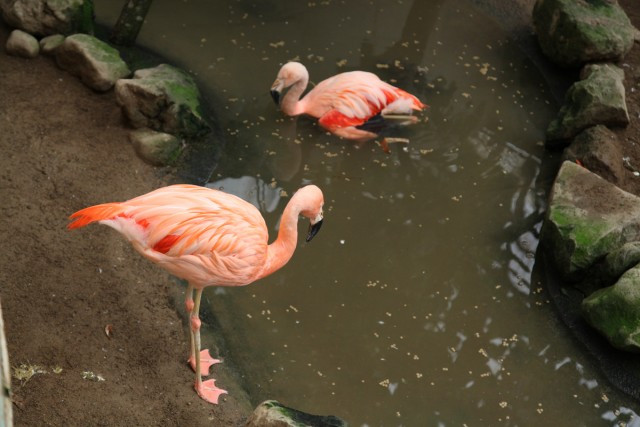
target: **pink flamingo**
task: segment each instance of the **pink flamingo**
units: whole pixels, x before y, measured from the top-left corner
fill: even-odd
[[[81,228],[95,221],[110,226],[124,235],[138,252],[171,273],[188,281],[185,304],[190,316],[191,349],[189,363],[195,372],[195,388],[199,396],[210,403],[218,403],[219,395],[227,392],[215,386],[215,379],[202,382],[201,373],[208,375],[210,365],[221,362],[212,358],[207,350],[201,350],[199,308],[203,289],[208,286],[244,286],[268,275],[284,266],[292,256],[296,247],[298,215],[303,215],[311,220],[306,241],[310,241],[321,228],[323,217],[323,194],[317,186],[309,185],[298,190],[286,206],[282,215],[277,239],[269,246],[267,228],[259,211],[252,205],[237,197],[220,191],[192,185],[171,185],[121,203],[107,203],[89,207],[72,214],[69,229]],[[192,296],[195,288],[195,302]]]
[[[281,101],[280,105],[283,112],[290,116],[306,114],[319,119],[319,124],[329,131],[341,137],[354,140],[363,141],[375,138],[378,134],[364,129],[367,125],[379,125],[386,119],[400,120],[402,124],[416,123],[417,118],[411,115],[413,110],[420,111],[427,106],[411,94],[380,80],[375,74],[359,71],[340,73],[317,84],[304,98],[300,99],[309,81],[308,71],[300,62],[287,62],[280,70],[271,88],[271,94],[277,105],[283,89],[290,88]]]

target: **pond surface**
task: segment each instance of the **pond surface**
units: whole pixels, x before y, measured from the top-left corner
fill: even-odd
[[[480,425],[639,425],[630,400],[612,388],[559,320],[534,262],[547,195],[558,161],[543,148],[544,129],[557,108],[537,68],[493,22],[465,2],[456,1],[190,1],[155,0],[138,41],[194,73],[214,107],[227,144],[208,185],[236,194],[260,207],[272,235],[276,236],[279,216],[291,195],[301,186],[313,182],[325,193],[325,224],[311,244],[301,243],[289,264],[268,278],[241,289],[209,289],[205,294],[224,329],[228,347],[224,356],[243,368],[247,388],[256,402],[270,398],[311,413],[336,414],[356,426]],[[393,144],[388,156],[373,142],[357,144],[327,134],[309,118],[285,119],[269,97],[269,89],[281,64],[294,58],[306,64],[314,83],[337,73],[354,69],[367,70],[412,93],[431,106],[416,125],[398,130],[392,135],[410,139],[409,144]],[[96,0],[98,20],[109,25],[117,18],[119,3]]]

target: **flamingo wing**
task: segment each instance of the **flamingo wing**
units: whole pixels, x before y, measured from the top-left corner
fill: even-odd
[[[311,115],[320,118],[320,124],[329,130],[344,127],[361,125],[382,112],[399,112],[410,113],[411,109],[420,110],[425,107],[416,97],[402,90],[380,80],[375,74],[359,71],[354,71],[340,74],[319,83],[303,100],[306,112]]]
[[[264,221],[257,209],[241,199],[223,192],[202,187],[187,185],[175,185],[159,189],[126,202],[99,205],[84,209],[72,215],[77,221],[70,224],[69,228],[76,228],[97,220],[119,231],[129,239],[138,251],[176,275],[196,284],[215,284],[221,286],[247,284],[261,270],[266,258],[268,235]]]

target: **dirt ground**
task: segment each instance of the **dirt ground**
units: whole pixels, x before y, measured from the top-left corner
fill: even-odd
[[[630,123],[626,128],[612,129],[617,134],[619,147],[623,157],[629,157],[629,163],[635,171],[640,171],[640,43],[636,42],[630,52],[619,65],[625,72],[626,102],[630,119]],[[640,177],[635,176],[630,168],[621,167],[622,175],[620,181],[615,183],[623,189],[636,195],[640,195]],[[623,8],[636,28],[640,29],[640,2],[636,0],[619,0],[619,3]]]
[[[193,374],[187,365],[188,329],[181,307],[184,290],[170,276],[141,257],[114,231],[100,225],[72,232],[66,230],[68,215],[82,207],[107,201],[125,200],[166,184],[168,178],[163,171],[146,165],[134,155],[113,93],[97,94],[83,86],[78,80],[57,68],[51,58],[41,57],[31,60],[9,57],[0,48],[0,239],[3,249],[0,259],[0,293],[12,366],[37,366],[40,371],[28,380],[13,382],[15,424],[19,426],[52,425],[92,425],[241,426],[251,409],[247,396],[237,385],[237,376],[226,363],[213,368],[219,385],[231,391],[217,407],[199,400],[192,388]],[[624,62],[629,112],[633,122],[625,129],[616,129],[623,153],[631,158],[631,164],[640,165],[640,43],[636,43]],[[640,28],[640,1],[619,0],[636,26]],[[640,180],[628,170],[620,186],[640,196]],[[104,382],[82,378],[85,371],[104,377]],[[8,29],[0,24],[0,47],[5,45]],[[210,337],[205,342],[215,355],[220,353]],[[111,338],[104,333],[108,324],[113,329]]]
[[[69,215],[80,208],[107,201],[125,200],[166,184],[163,171],[144,164],[133,152],[113,92],[99,95],[82,85],[79,80],[58,69],[51,58],[22,59],[8,56],[0,48],[0,239],[3,248],[0,260],[0,295],[6,328],[11,366],[26,364],[42,372],[24,381],[13,380],[14,417],[16,426],[52,425],[57,426],[139,425],[186,426],[240,426],[251,410],[245,393],[239,389],[227,364],[215,365],[213,372],[219,386],[231,391],[217,407],[200,400],[193,389],[194,375],[187,364],[189,335],[182,308],[183,289],[169,275],[134,252],[126,241],[108,227],[93,226],[71,232],[66,230]],[[0,46],[4,46],[9,31],[0,24]],[[104,382],[82,378],[85,371],[102,376]],[[210,339],[204,342],[214,356],[221,353]],[[108,324],[112,328],[111,339],[104,332]]]

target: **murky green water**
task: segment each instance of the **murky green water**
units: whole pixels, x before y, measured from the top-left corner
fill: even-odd
[[[632,419],[634,403],[611,388],[558,319],[533,263],[548,190],[556,165],[542,147],[544,128],[556,110],[534,65],[506,37],[495,24],[462,1],[424,1],[183,1],[155,0],[139,41],[195,73],[208,97],[222,101],[216,108],[228,144],[209,185],[237,194],[259,206],[274,237],[282,209],[297,187],[314,182],[326,192],[325,226],[311,244],[301,243],[289,264],[276,274],[245,288],[210,290],[206,293],[226,333],[229,354],[222,355],[246,369],[245,382],[256,402],[269,397],[311,413],[330,413],[346,418],[353,426],[494,425],[609,425]],[[394,145],[388,156],[374,143],[354,144],[326,134],[309,119],[287,120],[276,109],[267,92],[281,64],[295,58],[308,65],[312,83],[350,69],[369,70],[411,92],[431,106],[419,124],[395,133],[411,143]],[[99,20],[113,22],[119,5],[96,1]]]

